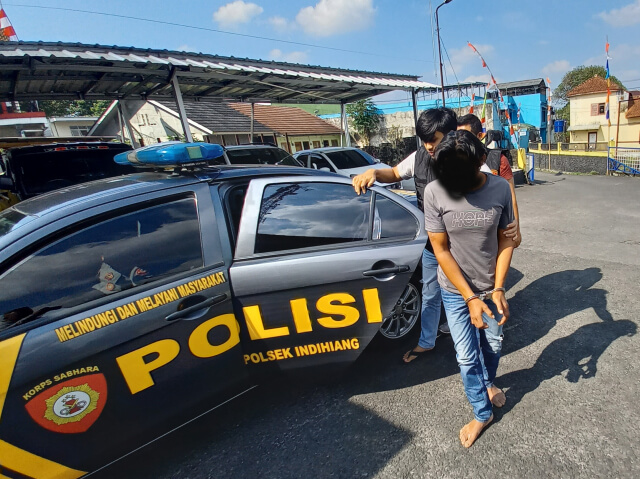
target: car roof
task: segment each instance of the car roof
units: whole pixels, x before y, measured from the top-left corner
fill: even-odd
[[[8,148],[7,152],[14,156],[18,155],[45,152],[51,151],[52,149],[59,148],[71,148],[75,149],[80,146],[99,147],[106,147],[110,150],[132,150],[131,146],[127,144],[118,142],[69,142],[59,143],[54,142],[47,144],[31,145]],[[87,151],[92,151],[92,149],[88,149]]]
[[[153,172],[141,172],[84,183],[52,191],[21,202],[11,208],[16,210],[26,215],[40,217],[52,212],[67,208],[79,209],[76,207],[81,204],[85,207],[90,207],[116,200],[149,192],[201,182],[215,182],[246,177],[251,178],[265,176],[287,176],[291,175],[322,176],[336,176],[325,172],[297,167],[265,165],[257,166],[229,166],[225,165],[201,169],[191,172],[182,172],[176,175],[169,171]]]
[[[307,154],[317,152],[321,152],[326,153],[338,151],[353,150],[361,151],[360,149],[353,147],[322,147],[320,148],[309,149],[307,150],[302,150],[298,152],[296,152],[296,155],[305,153]]]
[[[278,146],[270,144],[245,144],[243,145],[233,145],[225,146],[226,151],[227,150],[240,149],[259,149],[263,148],[274,149],[272,148],[281,149]]]

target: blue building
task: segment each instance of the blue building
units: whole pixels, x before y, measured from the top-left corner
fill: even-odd
[[[497,98],[497,91],[490,92],[496,102],[497,115],[501,128],[508,134],[508,124],[506,116],[507,109],[513,124],[529,125],[544,143],[547,139],[547,86],[543,78],[497,84],[505,103],[501,105]],[[520,139],[520,146],[525,148],[529,139],[527,135],[526,140]],[[527,127],[524,131],[530,131]]]
[[[547,102],[545,82],[542,78],[497,84],[505,102],[501,103],[495,87],[488,92],[485,108],[487,121],[485,129],[504,130],[506,139],[510,137],[506,112],[508,111],[513,125],[521,125],[517,132],[519,147],[527,148],[530,137],[546,141],[547,133]],[[461,115],[467,114],[471,105],[471,92],[475,92],[474,105],[474,113],[481,118],[486,84],[475,82],[466,84],[445,86],[445,104]],[[385,127],[403,122],[396,117],[402,116],[413,125],[411,98],[405,101],[376,104],[385,118]],[[442,106],[442,93],[439,88],[427,91],[421,91],[418,96],[417,109],[421,111]],[[322,118],[329,119],[340,115],[323,115]],[[410,133],[405,130],[405,137]]]

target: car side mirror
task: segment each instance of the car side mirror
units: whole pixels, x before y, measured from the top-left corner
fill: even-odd
[[[12,179],[13,178],[11,178],[7,176],[0,176],[0,190],[6,190],[13,191],[14,189],[14,183]]]

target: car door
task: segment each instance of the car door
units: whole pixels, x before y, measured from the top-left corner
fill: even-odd
[[[375,188],[360,196],[356,195],[348,179],[287,177],[252,180],[246,193],[234,259],[230,272],[237,314],[240,320],[245,360],[253,370],[263,367],[288,370],[311,366],[348,363],[356,359],[380,328],[383,318],[391,312],[415,270],[427,239],[420,211],[381,189]]]
[[[3,410],[0,405],[0,460],[2,466],[28,477],[53,477],[55,471],[65,471],[65,477],[73,477],[74,471],[90,471],[128,452],[230,396],[247,376],[239,341],[239,328],[232,309],[228,270],[222,258],[220,239],[208,185],[202,184],[149,196],[121,202],[67,218],[50,226],[39,246],[9,266],[3,265],[0,277],[2,324],[0,348],[3,370],[0,376],[0,398],[6,393]],[[42,318],[20,325],[32,312],[44,312]]]

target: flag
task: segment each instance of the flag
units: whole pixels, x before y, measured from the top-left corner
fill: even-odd
[[[610,113],[610,94],[611,92],[610,87],[611,81],[610,77],[609,60],[608,51],[609,53],[609,44],[607,40],[605,48],[607,54],[606,65],[606,74],[605,78],[607,81],[607,95],[605,105],[605,117],[608,123],[608,126],[611,126]]]
[[[14,29],[8,17],[3,9],[0,9],[0,41],[17,41],[18,38]]]
[[[475,93],[472,93],[470,109],[469,108],[469,113],[472,114],[474,113],[474,107],[475,97]]]

